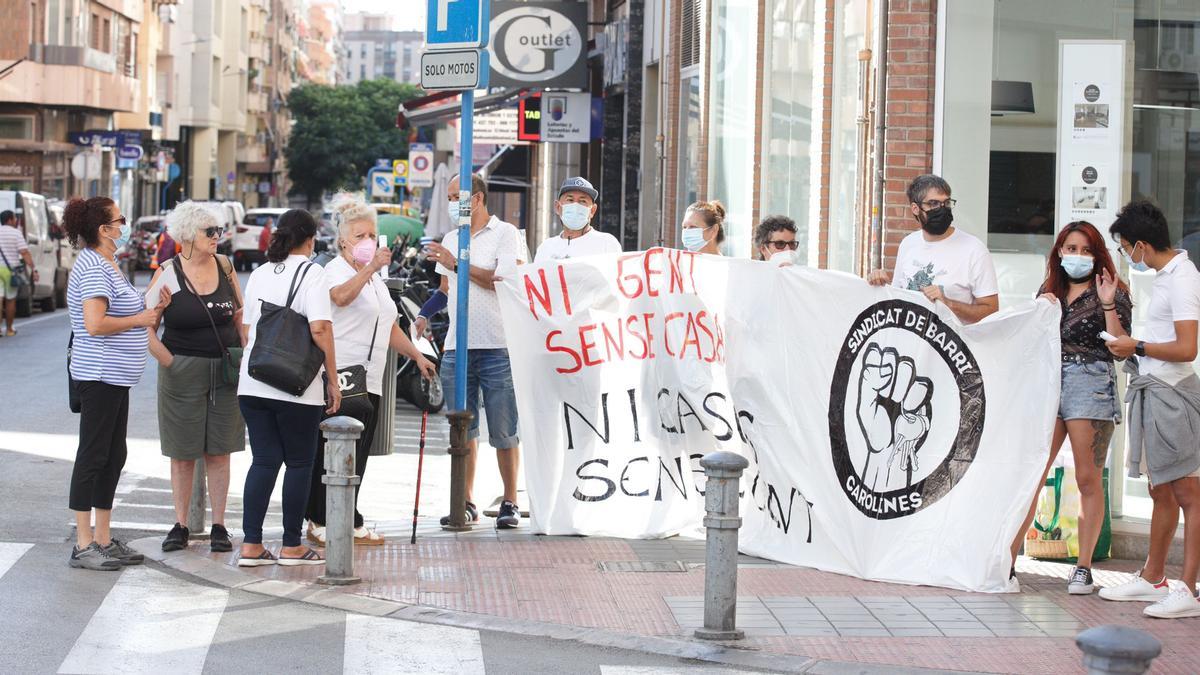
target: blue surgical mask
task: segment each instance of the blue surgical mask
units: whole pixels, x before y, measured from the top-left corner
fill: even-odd
[[[705,237],[704,234],[706,228],[693,227],[691,228],[684,228],[682,232],[682,242],[685,248],[690,251],[695,252],[699,251],[707,245],[708,241]]]
[[[116,239],[112,239],[117,249],[123,248],[129,241],[131,237],[132,226],[128,224],[120,225],[120,234]]]
[[[1076,280],[1081,280],[1091,275],[1094,267],[1094,260],[1091,256],[1087,256],[1071,254],[1065,254],[1061,256],[1061,266],[1071,279]]]
[[[448,202],[448,212],[452,225],[459,226],[460,210],[460,202],[456,201]]]
[[[561,206],[561,211],[560,218],[565,228],[574,231],[582,230],[587,227],[591,216],[591,208],[578,203],[568,203]]]
[[[1144,254],[1143,257],[1143,261],[1139,262],[1133,261],[1131,254],[1127,252],[1122,247],[1121,251],[1122,255],[1133,270],[1140,272],[1144,272],[1149,271],[1150,268],[1148,264],[1144,262]]]

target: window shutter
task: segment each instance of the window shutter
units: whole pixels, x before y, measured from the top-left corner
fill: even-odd
[[[703,5],[702,0],[682,0],[681,23],[681,56],[680,69],[687,68],[699,64],[700,60],[701,32]]]

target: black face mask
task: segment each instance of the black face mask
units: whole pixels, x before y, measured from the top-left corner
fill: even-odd
[[[924,217],[921,223],[923,229],[930,234],[934,236],[939,236],[944,234],[950,227],[953,221],[953,211],[948,207],[943,206],[924,212]]]

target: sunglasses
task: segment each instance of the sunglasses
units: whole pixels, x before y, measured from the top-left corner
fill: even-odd
[[[772,240],[767,242],[766,241],[766,246],[777,251],[791,250],[793,251],[797,250],[799,242],[797,241]]]
[[[220,237],[224,231],[224,227],[215,226],[213,227],[209,227],[204,230],[203,231],[206,236],[211,239],[215,239]]]
[[[119,223],[121,227],[127,225],[127,220],[125,216],[121,216],[113,220],[107,222],[103,225],[110,225],[115,223]]]

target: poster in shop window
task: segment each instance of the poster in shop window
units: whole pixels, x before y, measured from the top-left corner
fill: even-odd
[[[1047,457],[1057,406],[1059,382],[1059,307],[1035,301],[966,327],[941,305],[932,305],[919,293],[873,286],[841,273],[660,249],[522,266],[499,287],[518,405],[532,528],[536,533],[658,538],[696,530],[702,521],[704,478],[699,459],[717,448],[742,453],[751,463],[742,480],[742,551],[775,560],[876,580],[995,592],[1008,589],[1009,546],[1020,527]]]

